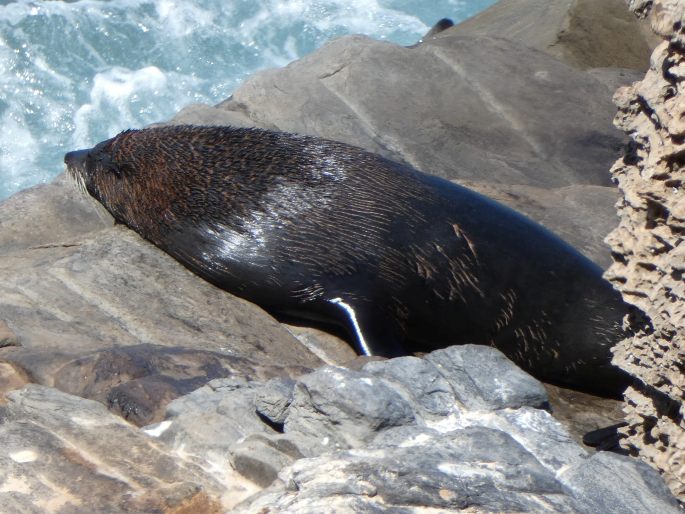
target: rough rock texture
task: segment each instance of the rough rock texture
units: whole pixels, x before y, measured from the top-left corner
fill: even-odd
[[[636,19],[626,8],[625,0],[501,0],[490,8],[458,25],[441,33],[436,37],[443,37],[453,34],[476,36],[493,35],[519,42],[544,51],[566,63],[582,69],[611,67],[646,70],[649,64],[649,55],[658,42],[649,28],[649,24]]]
[[[623,194],[619,205],[620,225],[606,238],[612,248],[615,261],[606,275],[622,292],[625,299],[646,312],[646,319],[632,320],[636,335],[620,343],[615,350],[615,363],[641,380],[643,384],[626,392],[627,438],[623,444],[662,471],[671,489],[685,501],[685,328],[685,29],[685,4],[679,0],[656,0],[652,7],[652,27],[664,40],[653,53],[650,68],[643,80],[616,93],[615,100],[620,109],[615,123],[632,136],[634,143],[627,155],[616,163],[612,172]],[[652,2],[632,2],[632,7],[644,14]]]
[[[548,412],[535,407],[548,404],[544,387],[491,348],[467,345],[435,351],[423,359],[408,357],[368,362],[358,370],[327,366],[294,380],[274,379],[263,384],[227,379],[217,380],[169,404],[166,420],[143,430],[161,442],[183,451],[187,460],[205,469],[217,469],[227,458],[235,470],[266,489],[241,503],[234,512],[419,512],[460,510],[510,512],[590,512],[675,513],[678,505],[655,470],[632,458],[615,455],[605,457],[589,456]]]

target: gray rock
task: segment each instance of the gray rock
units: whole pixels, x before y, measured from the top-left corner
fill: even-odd
[[[279,471],[287,465],[291,464],[303,456],[299,449],[290,439],[283,437],[269,437],[259,434],[252,434],[234,445],[231,449],[231,464],[235,470],[248,479],[262,487],[269,486],[277,477]]]
[[[356,447],[371,439],[378,432],[391,427],[414,423],[414,414],[411,404],[384,381],[370,374],[357,372],[342,368],[326,366],[300,378],[295,388],[294,396],[285,420],[284,429],[286,434],[304,438],[312,442],[310,447],[301,450],[316,454],[328,449]]]
[[[599,452],[583,462],[575,465],[559,475],[561,482],[568,487],[578,503],[580,512],[591,514],[606,512],[643,514],[664,513],[682,513],[682,510],[661,477],[658,472],[645,463],[633,458],[606,452]]]
[[[119,417],[110,413],[100,403],[65,394],[56,389],[30,384],[22,389],[9,393],[7,405],[0,407],[0,443],[3,449],[0,459],[0,493],[3,512],[18,513],[70,512],[76,513],[175,512],[183,508],[196,512],[218,512],[227,509],[254,490],[234,472],[228,487],[195,465],[158,444]]]
[[[104,229],[114,224],[113,218],[99,204],[76,189],[75,185],[62,173],[55,181],[49,184],[39,185],[22,191],[0,203],[0,255],[3,255],[32,248],[49,248],[53,246],[75,245],[86,234]]]
[[[464,22],[437,35],[443,37],[451,35],[490,36],[503,37],[545,51],[566,63],[582,69],[599,67],[630,68],[646,71],[651,51],[658,43],[646,22],[636,19],[627,9],[625,0],[500,0],[487,10]]]
[[[225,468],[229,455],[229,448],[247,437],[261,434],[276,434],[273,430],[261,420],[255,412],[254,403],[255,391],[262,385],[239,378],[234,379],[217,379],[194,391],[168,403],[165,421],[143,428],[147,433],[175,448],[182,447],[185,454],[204,467],[219,469]]]
[[[15,346],[20,346],[20,341],[17,335],[12,331],[8,325],[4,320],[0,320],[0,347]]]
[[[398,385],[397,391],[402,392],[411,398],[412,403],[416,404],[415,411],[422,411],[427,417],[434,416],[445,416],[453,412],[456,403],[454,393],[448,380],[443,377],[435,366],[427,360],[409,356],[382,361],[371,362],[363,366],[363,371],[383,378]]]
[[[292,402],[295,384],[294,379],[284,378],[276,378],[269,381],[255,393],[255,408],[258,414],[262,415],[272,423],[278,425],[283,425],[285,421],[288,408]]]
[[[494,412],[466,412],[459,419],[461,426],[479,426],[500,430],[508,434],[531,453],[541,464],[555,474],[570,466],[583,462],[588,456],[587,452],[574,440],[569,433],[549,412],[529,407],[523,407],[518,409],[505,409]]]
[[[520,369],[495,348],[472,345],[461,345],[434,351],[425,358],[437,367],[452,387],[459,402],[469,410],[490,410],[528,406],[539,408],[547,406],[548,400],[546,392],[541,383]]]
[[[361,512],[385,511],[402,512],[394,509],[439,509],[443,511],[464,510],[510,512],[572,512],[574,504],[551,473],[545,469],[513,439],[503,432],[482,428],[469,428],[431,439],[421,446],[399,446],[337,452],[327,457],[300,460],[280,474],[282,485],[277,485],[238,507],[235,512],[257,512],[267,506],[277,511],[310,512],[318,505],[328,504],[326,511],[332,511],[347,498],[355,495],[359,501],[355,506]]]

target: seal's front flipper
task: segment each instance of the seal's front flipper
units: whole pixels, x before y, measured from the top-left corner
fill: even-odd
[[[367,306],[363,308],[358,308],[350,302],[338,297],[329,300],[330,304],[335,307],[336,318],[342,321],[354,341],[355,348],[360,355],[394,357],[408,355],[398,338],[398,331],[394,323],[388,323],[385,315],[373,312],[378,309]]]

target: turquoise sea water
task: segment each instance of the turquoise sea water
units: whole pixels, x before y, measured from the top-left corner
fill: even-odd
[[[49,181],[63,169],[62,157],[66,150],[90,146],[121,131],[167,119],[184,106],[196,102],[214,104],[226,98],[249,75],[259,69],[284,65],[318,48],[331,37],[357,32],[403,44],[415,43],[439,18],[448,17],[458,22],[493,4],[496,0],[172,0],[105,0],[53,1],[24,0],[12,2],[0,0],[0,199],[36,183]]]

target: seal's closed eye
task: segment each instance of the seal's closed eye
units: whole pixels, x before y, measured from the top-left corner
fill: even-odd
[[[117,178],[121,178],[125,167],[126,167],[126,163],[119,164],[113,161],[113,160],[109,154],[104,152],[100,152],[94,156],[91,156],[94,165],[98,166],[101,170],[105,172],[114,174]]]

